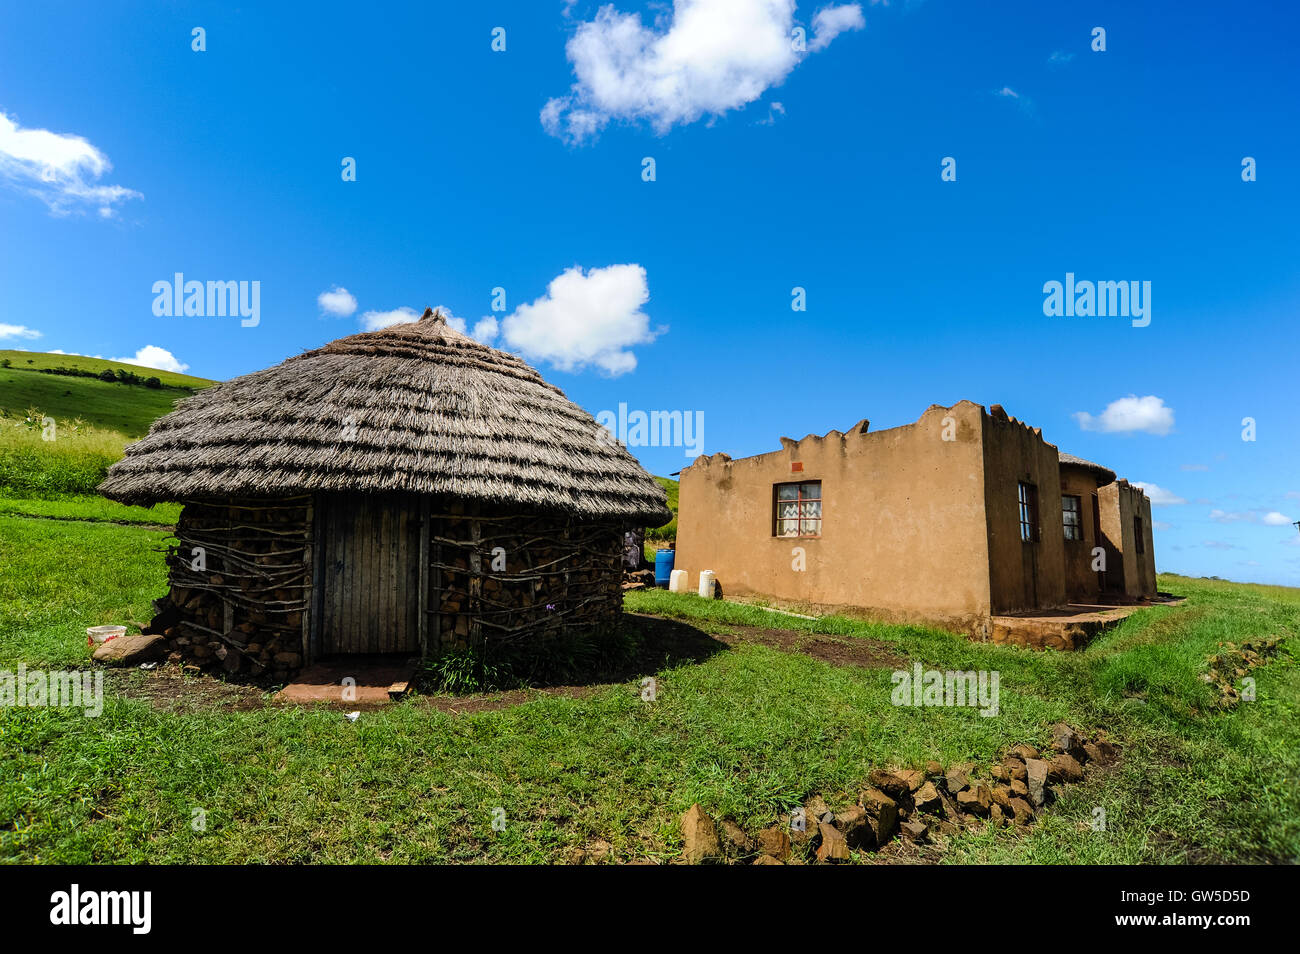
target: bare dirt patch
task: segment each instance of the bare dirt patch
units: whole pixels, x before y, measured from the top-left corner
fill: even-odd
[[[786,652],[796,652],[811,656],[832,665],[895,669],[907,665],[907,660],[891,644],[863,637],[841,638],[792,630],[751,626],[729,625],[727,629],[714,635],[727,644],[755,643]]]
[[[250,711],[267,707],[269,696],[264,689],[225,681],[203,674],[183,673],[179,666],[161,665],[152,670],[110,670],[105,673],[108,687],[124,697],[149,702],[158,710],[170,712],[189,712],[219,709],[227,711]]]

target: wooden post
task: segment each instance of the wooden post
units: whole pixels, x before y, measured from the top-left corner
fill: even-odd
[[[468,611],[470,615],[469,630],[470,649],[481,650],[482,629],[481,625],[482,563],[480,548],[482,533],[481,524],[476,513],[470,519],[471,548],[469,561],[471,570],[469,584]]]
[[[422,496],[420,506],[419,578],[418,589],[418,636],[421,658],[428,658],[428,618],[430,599],[429,589],[430,575],[430,505],[428,496]]]
[[[313,610],[316,593],[314,550],[315,535],[313,522],[314,514],[313,501],[309,498],[305,506],[304,522],[305,538],[303,560],[303,571],[307,586],[303,598],[301,643],[304,666],[311,662],[313,654],[311,642]]]

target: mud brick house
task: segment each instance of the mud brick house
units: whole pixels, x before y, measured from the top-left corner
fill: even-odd
[[[1001,407],[962,401],[950,407],[932,406],[915,423],[872,433],[865,419],[850,430],[781,441],[780,451],[734,460],[724,454],[699,457],[681,473],[676,564],[696,579],[701,570],[713,570],[726,595],[759,595],[791,603],[858,608],[885,619],[926,621],[977,634],[987,634],[991,616],[1084,603],[1131,602],[1156,596],[1150,503],[1144,493],[1102,466],[1060,452],[1035,429],[1008,416]]]
[[[220,384],[182,402],[111,468],[100,492],[119,501],[145,505],[164,500],[185,504],[168,557],[170,593],[157,603],[153,628],[182,656],[234,672],[284,674],[323,657],[354,654],[432,655],[449,648],[546,637],[566,630],[607,626],[620,617],[623,533],[630,528],[661,525],[670,518],[663,490],[597,422],[517,357],[481,344],[447,326],[443,315],[427,310],[421,320],[338,340],[273,367]]]

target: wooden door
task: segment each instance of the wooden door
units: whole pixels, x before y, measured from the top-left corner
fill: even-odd
[[[419,505],[407,497],[379,495],[327,495],[320,499],[316,557],[320,562],[318,578],[320,585],[317,618],[319,654],[344,654],[419,653],[419,631],[421,568],[421,518]]]

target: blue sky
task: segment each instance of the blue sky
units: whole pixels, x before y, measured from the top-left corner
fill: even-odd
[[[1154,488],[1157,560],[1162,570],[1300,585],[1300,484],[1295,366],[1300,276],[1300,91],[1290,4],[864,2],[859,5],[769,0],[681,0],[676,4],[530,2],[457,4],[47,3],[0,7],[0,346],[177,361],[203,377],[229,378],[426,305],[441,306],[498,346],[521,352],[584,408],[702,411],[705,451],[744,456],[869,417],[875,430],[914,421],[930,403],[999,403],[1061,447]],[[188,279],[260,282],[260,319],[155,316],[153,285],[180,272]],[[1044,284],[1076,279],[1151,282],[1151,321],[1044,315]],[[682,448],[631,448],[652,472],[666,474],[689,462]],[[320,294],[346,288],[341,316],[322,309]],[[956,181],[941,181],[942,158],[956,159]],[[805,288],[807,311],[792,311],[792,288]],[[1256,181],[1242,181],[1242,158],[1256,159]],[[342,180],[343,157],[356,159],[356,181]],[[1092,50],[1094,27],[1105,28],[1105,52]],[[1255,419],[1255,441],[1242,440],[1243,418]],[[492,311],[494,288],[505,289],[505,311]],[[804,51],[793,52],[792,30],[805,28]],[[505,51],[492,50],[495,27],[504,28]]]

